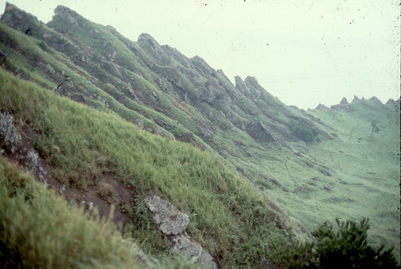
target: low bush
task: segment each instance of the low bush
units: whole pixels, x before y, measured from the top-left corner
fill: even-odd
[[[319,226],[312,234],[316,241],[296,245],[276,256],[276,260],[282,265],[289,268],[306,268],[327,269],[350,268],[354,269],[371,268],[383,269],[400,268],[394,255],[392,248],[385,250],[383,245],[376,249],[367,243],[367,232],[369,228],[368,219],[362,219],[359,223],[352,221],[341,221],[336,218],[336,228],[330,223],[326,222]]]

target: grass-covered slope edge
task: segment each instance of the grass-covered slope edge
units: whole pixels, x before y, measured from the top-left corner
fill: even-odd
[[[114,114],[99,112],[45,90],[30,82],[23,81],[2,69],[0,76],[2,83],[0,87],[0,109],[14,115],[20,129],[29,126],[36,134],[33,142],[42,159],[49,165],[49,177],[68,186],[78,189],[89,189],[95,187],[103,177],[107,176],[122,182],[128,186],[134,199],[134,205],[116,203],[116,210],[126,209],[133,224],[129,231],[138,241],[139,245],[148,251],[159,254],[166,249],[165,240],[155,232],[155,228],[141,211],[141,199],[148,194],[158,194],[168,199],[182,211],[190,215],[191,221],[188,232],[197,240],[208,249],[223,267],[244,265],[253,267],[262,266],[263,261],[291,239],[280,216],[272,208],[272,203],[259,194],[257,190],[235,173],[227,169],[217,155],[197,149],[184,143],[174,141],[142,131]]]

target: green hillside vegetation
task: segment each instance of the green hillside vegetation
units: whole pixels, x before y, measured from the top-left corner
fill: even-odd
[[[218,157],[210,153],[200,151],[186,144],[180,143],[144,132],[113,114],[98,112],[64,98],[59,97],[31,83],[22,81],[0,70],[1,89],[0,105],[4,111],[13,112],[22,128],[27,124],[34,130],[37,136],[33,142],[35,147],[52,168],[51,176],[58,181],[83,190],[96,187],[102,176],[106,173],[119,180],[132,189],[135,201],[139,201],[147,194],[158,194],[166,198],[183,211],[191,215],[190,234],[215,255],[221,257],[221,265],[246,264],[256,266],[260,261],[257,257],[257,246],[249,246],[246,241],[258,239],[262,234],[269,244],[262,256],[273,254],[277,246],[290,239],[287,232],[276,227],[283,225],[277,213],[270,209],[269,201],[258,193],[253,187],[235,174],[226,169]],[[166,243],[161,236],[156,233],[149,217],[144,219],[140,201],[133,205],[120,205],[131,211],[132,226],[129,232],[139,241],[138,245],[150,252],[158,254],[167,249]]]
[[[365,217],[370,219],[369,244],[376,248],[384,244],[386,248],[393,247],[398,261],[400,248],[399,171],[400,154],[399,147],[399,100],[383,104],[376,98],[347,101],[329,108],[321,105],[309,111],[287,106],[263,89],[254,77],[236,78],[234,85],[221,70],[215,70],[199,57],[189,58],[170,46],[160,44],[148,34],[142,34],[136,42],[125,38],[113,28],[91,22],[66,7],[59,6],[48,24],[8,3],[0,22],[0,112],[8,112],[14,116],[20,131],[25,132],[49,171],[49,186],[54,189],[67,188],[65,197],[69,202],[93,198],[104,207],[99,214],[106,216],[112,205],[123,223],[125,236],[132,236],[139,246],[163,264],[168,246],[166,239],[157,230],[143,202],[145,195],[158,194],[190,216],[189,233],[209,251],[223,268],[241,267],[264,268],[270,262],[296,268],[302,266],[291,262],[302,256],[311,265],[316,257],[308,255],[309,247],[295,244],[296,238],[304,240],[312,237],[310,232],[318,228],[319,224],[337,218],[357,221]]]
[[[90,220],[83,214],[83,210],[68,206],[64,200],[48,190],[42,184],[37,182],[28,174],[21,172],[21,168],[10,163],[1,156],[0,161],[0,226],[1,230],[0,237],[0,265],[4,268],[72,268],[117,268],[124,266],[135,268],[143,267],[142,263],[135,257],[135,251],[131,249],[129,241],[125,241],[113,227],[111,223],[94,219]]]

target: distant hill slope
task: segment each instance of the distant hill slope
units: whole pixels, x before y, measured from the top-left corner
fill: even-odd
[[[234,86],[221,70],[215,70],[199,57],[188,58],[177,50],[167,45],[161,45],[148,34],[143,34],[134,42],[122,36],[114,28],[93,23],[66,7],[57,6],[53,20],[46,24],[8,3],[0,21],[0,36],[1,66],[21,79],[28,80],[51,91],[104,112],[115,114],[143,130],[169,139],[188,143],[211,154],[216,153],[224,160],[219,160],[233,175],[235,170],[255,185],[263,195],[273,201],[280,209],[276,209],[287,222],[293,224],[296,233],[309,230],[325,220],[332,220],[336,217],[356,219],[364,216],[371,219],[371,240],[376,243],[382,242],[399,248],[399,100],[382,104],[376,97],[368,100],[356,98],[349,104],[345,99],[338,105],[329,108],[322,105],[313,110],[307,111],[287,106],[270,94],[252,76],[244,79],[236,77]],[[173,189],[170,185],[171,191],[159,190],[173,200]],[[2,108],[14,113],[13,108],[4,103]],[[79,182],[80,176],[77,171],[72,182]],[[86,168],[84,164],[78,171],[84,172]],[[178,204],[183,202],[176,198]]]

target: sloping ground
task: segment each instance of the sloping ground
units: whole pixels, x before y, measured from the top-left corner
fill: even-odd
[[[199,57],[188,58],[175,49],[165,45],[161,46],[149,34],[142,34],[136,43],[126,39],[111,27],[92,23],[66,7],[58,7],[53,20],[46,25],[36,18],[8,4],[0,25],[0,50],[5,56],[0,59],[3,68],[12,72],[20,78],[32,81],[45,88],[102,111],[116,114],[144,130],[170,139],[184,141],[209,152],[204,154],[217,153],[224,158],[224,165],[232,170],[236,170],[255,184],[287,214],[293,217],[294,229],[305,227],[311,229],[323,221],[338,217],[355,219],[363,216],[371,219],[372,240],[399,247],[398,200],[399,158],[398,160],[399,111],[393,102],[385,105],[375,100],[356,100],[351,105],[345,102],[331,108],[321,106],[315,110],[306,112],[283,104],[264,90],[253,77],[235,78],[235,86],[230,82],[221,70],[215,70]],[[124,188],[125,177],[116,176],[111,161],[100,156],[90,147],[89,153],[77,151],[87,141],[74,138],[75,145],[70,141],[67,148],[73,148],[64,159],[53,156],[51,152],[60,150],[60,146],[47,141],[48,136],[35,145],[57,162],[71,163],[76,172],[69,171],[71,179],[66,180],[66,196],[81,197],[85,193],[92,199],[112,186],[118,189]],[[140,177],[149,178],[159,161],[149,162],[146,170],[135,160]],[[210,164],[197,178],[210,177],[209,168],[214,171],[214,165]],[[93,186],[81,178],[91,178],[94,173],[99,185]],[[65,171],[56,167],[53,175],[60,181]],[[80,156],[72,158],[75,153],[83,154],[89,162],[79,165]],[[67,189],[70,185],[86,189],[80,193]],[[173,189],[179,187],[169,185],[171,193],[167,197],[178,197]],[[373,121],[381,131],[371,134]],[[98,158],[103,169],[94,168]],[[168,155],[172,152],[160,150],[157,154]],[[163,244],[152,242],[158,249]],[[115,150],[127,146],[119,144]],[[181,201],[173,201],[179,208]],[[67,131],[72,136],[75,128]],[[139,148],[130,148],[135,152]]]
[[[143,200],[146,195],[157,194],[170,201],[178,208],[190,216],[191,222],[187,229],[188,233],[212,254],[222,267],[242,266],[265,267],[266,257],[271,257],[291,240],[279,215],[271,209],[271,203],[247,182],[226,168],[219,158],[210,153],[199,150],[189,145],[144,132],[113,114],[100,112],[93,110],[43,89],[32,83],[23,81],[1,69],[0,74],[0,106],[3,111],[14,115],[16,128],[23,140],[28,129],[35,133],[29,135],[30,142],[39,155],[40,161],[46,169],[46,182],[63,194],[61,183],[70,191],[91,191],[95,189],[97,198],[115,206],[115,210],[126,215],[129,219],[129,224],[125,228],[125,232],[133,236],[146,251],[160,255],[166,252],[168,248],[167,240],[157,230],[145,208]],[[124,184],[132,197],[133,204],[129,204],[113,185],[109,186],[110,193],[102,192],[105,177],[111,177],[113,181]],[[14,160],[18,149],[14,153],[6,143],[4,147],[6,156]],[[83,197],[67,197],[71,202],[78,204],[82,202]]]
[[[266,190],[267,195],[287,211],[290,216],[294,216],[310,229],[316,227],[318,223],[336,218],[357,220],[367,216],[370,220],[370,241],[376,244],[383,244],[395,247],[395,252],[398,257],[400,243],[399,204],[399,165],[400,161],[399,138],[400,118],[399,102],[390,102],[382,105],[377,99],[373,98],[368,100],[356,99],[353,103],[334,106],[330,109],[321,107],[308,112],[311,116],[316,118],[328,127],[322,126],[336,138],[309,145],[292,144],[293,154],[281,152],[282,164],[280,169],[274,171],[273,167],[279,166],[275,163],[261,162],[259,166],[268,167],[272,177],[276,178],[281,187]]]
[[[266,182],[271,182],[272,186],[259,182],[260,186],[264,187],[267,195],[284,209],[287,214],[296,218],[309,229],[313,229],[320,223],[327,220],[331,221],[337,217],[344,219],[359,219],[367,216],[371,221],[370,240],[376,244],[383,243],[388,246],[394,246],[398,257],[400,240],[399,229],[399,160],[399,112],[399,103],[393,101],[386,104],[379,103],[373,98],[368,100],[360,100],[349,104],[339,105],[328,108],[321,107],[306,113],[322,124],[320,126],[332,135],[333,139],[311,144],[291,143],[291,150],[283,149],[277,150],[276,159],[268,159],[256,161],[255,169],[267,169],[270,177]],[[375,133],[373,125],[379,128]]]
[[[333,169],[340,184],[336,184],[330,194],[319,196],[316,200],[320,203],[326,203],[330,209],[330,214],[350,218],[360,218],[367,215],[371,221],[370,239],[374,242],[381,242],[389,246],[394,246],[399,254],[400,240],[400,190],[399,186],[400,174],[400,132],[400,108],[399,101],[382,104],[375,97],[368,100],[359,100],[355,98],[352,104],[346,104],[334,107],[329,111],[314,110],[311,114],[321,119],[330,126],[336,126],[338,138],[332,141],[323,142],[310,148],[309,156],[320,161]]]
[[[140,260],[135,247],[132,247],[133,243],[123,239],[110,222],[101,222],[95,219],[90,220],[85,216],[82,210],[68,206],[64,200],[48,190],[29,175],[22,172],[21,168],[7,161],[4,157],[0,157],[0,250],[0,264],[2,268],[89,268],[120,268],[124,266],[134,268],[144,268],[145,264]]]
[[[3,39],[13,41],[4,43],[13,49],[8,57],[13,65],[18,66],[18,62],[14,58],[23,58],[30,62],[30,66],[41,71],[44,79],[52,81],[59,93],[88,104],[98,106],[100,102],[126,119],[153,132],[168,136],[172,134],[176,139],[204,147],[209,146],[226,158],[241,154],[247,154],[246,148],[258,148],[260,144],[286,144],[287,140],[306,140],[313,141],[319,134],[321,139],[330,137],[311,121],[293,113],[276,98],[267,93],[253,77],[247,77],[244,81],[237,77],[235,87],[226,77],[223,72],[214,70],[200,57],[188,58],[169,46],[161,46],[149,34],[142,34],[136,43],[126,39],[111,27],[92,23],[66,7],[59,6],[52,21],[45,25],[32,16],[9,4],[2,16],[2,21],[13,28],[25,33],[29,28],[29,36],[37,38],[37,42],[29,38],[18,37],[20,41],[16,40],[15,32],[3,27]],[[304,123],[315,131],[311,137],[304,137],[302,133],[294,132],[291,128],[294,122]],[[21,43],[32,43],[29,52]],[[57,62],[62,62],[70,68],[65,71],[65,66],[60,66]],[[40,48],[32,52],[35,42]],[[22,48],[15,51],[15,47]]]

